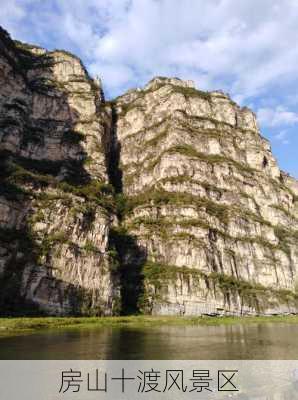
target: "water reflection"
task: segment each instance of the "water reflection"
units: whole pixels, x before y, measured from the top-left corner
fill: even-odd
[[[297,339],[298,325],[288,324],[261,324],[218,326],[171,326],[132,328],[127,327],[107,328],[86,328],[71,330],[50,331],[43,333],[0,339],[0,359],[190,359],[217,359],[298,359],[298,343]]]

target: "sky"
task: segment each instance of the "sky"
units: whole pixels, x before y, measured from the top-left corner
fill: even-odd
[[[298,178],[298,26],[298,0],[104,0],[0,0],[0,24],[16,39],[39,45],[48,49],[63,49],[73,52],[81,58],[92,76],[98,75],[102,80],[107,98],[112,98],[133,87],[143,87],[153,76],[171,76],[194,80],[197,88],[201,90],[223,90],[242,106],[248,106],[257,114],[262,134],[271,141],[273,152],[283,170]]]

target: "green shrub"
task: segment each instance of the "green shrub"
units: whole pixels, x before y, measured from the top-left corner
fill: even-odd
[[[5,198],[9,200],[13,200],[17,201],[24,198],[24,196],[29,195],[28,191],[25,190],[17,185],[13,183],[7,182],[1,182],[0,191],[0,196],[4,196]]]
[[[84,250],[88,253],[96,253],[100,252],[100,251],[97,246],[96,246],[89,240],[87,240],[85,244],[82,248]]]
[[[199,152],[192,146],[184,144],[186,145],[179,145],[173,146],[165,150],[156,157],[155,159],[151,160],[152,156],[151,154],[140,163],[131,163],[126,165],[123,169],[127,170],[132,167],[141,171],[152,171],[160,162],[162,158],[165,154],[181,154],[191,158],[195,158],[207,163],[214,164],[225,164],[225,163],[234,167],[241,172],[250,174],[252,176],[256,171],[256,170],[245,164],[236,161],[228,157],[221,155],[208,154]],[[132,175],[133,174],[126,174],[126,180],[128,183]]]
[[[223,223],[228,223],[229,215],[229,211],[230,207],[220,204],[214,202],[206,198],[202,198],[185,193],[169,192],[162,190],[156,190],[152,191],[149,191],[137,196],[133,197],[127,199],[127,212],[131,211],[136,207],[140,205],[147,204],[151,204],[156,206],[163,205],[175,205],[184,206],[193,205],[198,209],[205,208],[207,213],[216,217]]]

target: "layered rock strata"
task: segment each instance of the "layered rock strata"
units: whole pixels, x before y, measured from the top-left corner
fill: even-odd
[[[189,82],[184,82],[177,79],[155,78],[144,89],[132,91],[116,99],[115,106],[117,117],[117,135],[121,149],[120,158],[123,191],[127,199],[127,208],[123,223],[128,232],[137,238],[138,245],[146,256],[140,267],[140,293],[139,306],[146,312],[157,314],[172,314],[271,313],[296,312],[297,262],[297,209],[297,182],[281,172],[271,152],[270,145],[260,134],[255,116],[248,108],[241,108],[222,92],[200,92]]]
[[[0,302],[2,313],[22,313],[42,311],[52,314],[111,314],[117,311],[120,293],[119,284],[115,271],[114,260],[109,253],[109,229],[114,216],[113,191],[109,184],[106,155],[110,140],[110,115],[105,111],[102,90],[98,83],[90,78],[80,60],[71,54],[61,51],[48,52],[44,49],[12,41],[5,31],[1,31],[0,88],[0,146],[1,156],[0,223],[0,283],[1,287]]]
[[[222,92],[200,92],[191,82],[173,78],[155,78],[142,89],[132,90],[112,101],[105,101],[100,81],[91,79],[78,57],[63,51],[51,51],[13,41],[3,29],[0,33],[0,180],[0,308],[2,314],[47,313],[57,315],[110,315],[133,312],[182,315],[253,314],[297,313],[298,207],[298,182],[281,171],[272,155],[269,142],[261,136],[255,116],[249,109],[240,107]]]

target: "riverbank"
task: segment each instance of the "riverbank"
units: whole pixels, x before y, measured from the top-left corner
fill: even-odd
[[[241,317],[188,317],[166,316],[124,316],[122,317],[60,317],[8,318],[0,318],[0,337],[29,333],[33,333],[37,331],[53,329],[68,329],[98,327],[120,327],[127,326],[135,327],[169,325],[225,325],[240,324],[263,323],[289,323],[298,324],[298,316],[277,316]]]

